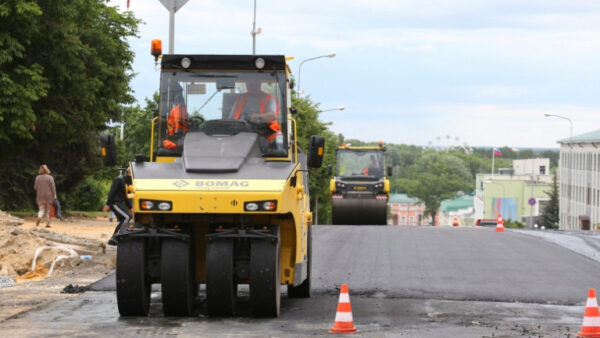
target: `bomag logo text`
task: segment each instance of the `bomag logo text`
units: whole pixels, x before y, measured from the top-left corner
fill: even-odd
[[[250,182],[246,181],[226,181],[212,180],[210,181],[196,181],[196,182],[195,186],[199,188],[217,188],[226,189],[233,188],[248,187]]]

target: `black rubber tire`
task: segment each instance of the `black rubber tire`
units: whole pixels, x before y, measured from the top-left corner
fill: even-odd
[[[307,277],[300,285],[296,286],[288,285],[287,289],[289,298],[310,298],[311,282],[311,276],[312,254],[312,228],[310,225],[308,228],[307,250],[308,252],[307,270],[308,269],[307,273]]]
[[[123,239],[118,243],[117,252],[116,275],[116,292],[118,309],[121,316],[147,316],[149,310],[151,286],[151,280],[146,270],[146,239]]]
[[[211,316],[235,316],[237,291],[237,284],[234,278],[234,273],[235,269],[234,262],[234,244],[233,240],[213,240],[207,242],[206,251],[206,297],[208,313]]]
[[[194,301],[197,294],[198,287],[195,282],[195,271],[193,261],[193,254],[191,248],[190,242],[174,239],[166,238],[162,240],[161,253],[161,281],[163,312],[165,316],[191,316],[195,315]]]
[[[255,239],[251,241],[250,270],[250,281],[249,286],[251,310],[253,315],[259,317],[275,317],[279,316],[280,310],[280,292],[281,288],[280,275],[280,243],[279,228],[277,227],[276,234],[277,238],[276,242],[264,239]]]

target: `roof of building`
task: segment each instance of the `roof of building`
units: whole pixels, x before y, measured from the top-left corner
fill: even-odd
[[[470,195],[465,195],[459,196],[453,199],[442,200],[440,207],[440,211],[443,212],[456,211],[469,208],[474,206],[474,197]]]
[[[572,142],[574,142],[600,142],[600,129],[598,130],[597,130],[582,134],[574,136],[573,135]],[[564,143],[568,144],[571,143],[571,139],[570,137],[568,138],[564,138],[560,140],[558,140],[558,143]]]
[[[389,203],[408,204],[418,204],[419,202],[417,198],[410,197],[409,198],[407,194],[401,193],[390,193],[389,202]]]

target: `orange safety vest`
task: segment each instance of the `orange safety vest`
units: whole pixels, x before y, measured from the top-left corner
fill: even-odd
[[[175,132],[182,130],[183,131],[189,131],[188,125],[186,117],[186,108],[179,104],[170,111],[167,123],[168,132],[169,136],[173,136]]]
[[[276,106],[276,116],[279,117],[279,106],[277,101],[274,95],[270,94],[266,94],[261,92],[259,106],[259,113],[265,113],[267,104],[271,99],[275,100]],[[239,120],[247,99],[249,93],[245,93],[240,102],[240,96],[236,97],[235,103],[236,109],[234,117],[235,120]]]
[[[280,116],[279,115],[279,106],[277,101],[274,95],[261,92],[260,100],[259,105],[259,113],[265,113],[267,104],[271,99],[275,100],[276,106],[276,117]],[[239,120],[247,99],[249,93],[245,93],[240,102],[240,96],[237,97],[235,103],[236,107],[235,116],[234,115],[235,120]],[[273,141],[281,130],[281,127],[277,120],[273,120],[268,127],[274,132],[266,139],[269,141]]]

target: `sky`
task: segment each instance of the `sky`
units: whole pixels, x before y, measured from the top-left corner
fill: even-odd
[[[569,120],[553,117],[544,117],[545,113],[566,117],[572,121],[574,135],[600,129],[600,1],[580,0],[410,0],[312,0],[294,1],[256,0],[256,24],[262,31],[256,38],[256,54],[275,54],[295,57],[289,64],[293,74],[298,79],[299,65],[303,60],[336,52],[335,58],[321,58],[305,62],[300,73],[300,90],[324,110],[342,107],[345,109],[321,112],[321,121],[332,122],[330,129],[348,138],[402,144],[441,146],[456,145],[528,148],[558,148],[557,140],[570,137]],[[175,14],[175,54],[252,54],[253,0],[190,0]],[[136,55],[133,66],[136,75],[131,84],[140,105],[158,89],[159,72],[155,68],[150,48],[151,39],[162,39],[164,53],[168,52],[169,13],[159,0],[130,0],[130,10],[143,22],[139,28],[139,38],[130,39],[129,43]],[[110,4],[126,10],[127,0],[112,0]]]

